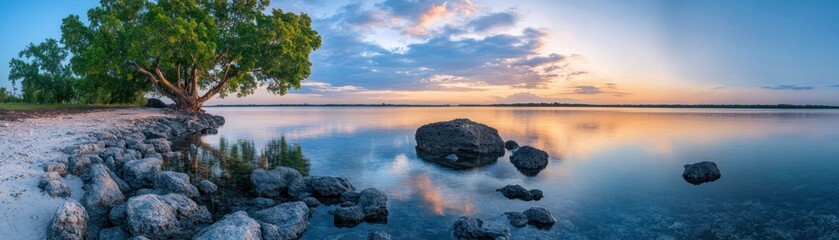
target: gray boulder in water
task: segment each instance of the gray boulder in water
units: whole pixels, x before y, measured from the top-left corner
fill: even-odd
[[[57,209],[52,220],[49,225],[46,235],[46,239],[50,240],[67,239],[85,239],[85,234],[87,230],[87,226],[88,216],[83,206],[74,200],[69,200]]]
[[[511,155],[510,158],[511,163],[524,174],[529,176],[533,176],[543,169],[548,165],[548,155],[545,151],[535,148],[528,146],[522,146]]]
[[[684,171],[682,177],[688,182],[695,185],[698,185],[703,183],[715,181],[721,177],[721,173],[714,162],[705,161],[697,163],[684,165]]]
[[[453,226],[453,236],[457,239],[500,239],[508,239],[510,235],[510,230],[506,225],[491,221],[483,221],[482,219],[466,216],[461,216]]]
[[[319,176],[313,176],[305,178],[305,183],[312,189],[312,193],[318,196],[327,197],[339,197],[345,192],[350,192],[355,191],[355,189],[351,182],[347,179],[343,177]]]
[[[491,163],[504,154],[504,143],[495,128],[466,119],[456,119],[451,121],[438,122],[425,125],[418,128],[415,135],[417,155],[422,159],[440,164],[449,167],[459,169],[465,169],[483,166]],[[452,154],[456,155],[456,160],[449,160],[446,157]]]
[[[283,195],[284,193],[288,193],[290,185],[295,182],[302,181],[302,175],[296,169],[285,167],[278,167],[271,170],[257,169],[252,172],[250,179],[254,190],[258,196],[273,197],[277,197]]]
[[[253,218],[260,222],[263,239],[299,239],[306,230],[308,226],[309,210],[305,203],[297,201],[295,202],[283,203],[270,208],[258,211],[253,214]]]
[[[193,240],[253,240],[262,239],[262,233],[260,223],[249,217],[247,213],[243,211],[236,212],[226,215],[223,219],[206,228],[202,229],[198,235]]]
[[[523,187],[519,185],[508,185],[504,187],[496,190],[500,192],[509,199],[520,199],[526,201],[536,200],[536,201],[540,200],[543,196],[542,191],[537,189],[528,190]]]
[[[388,199],[387,195],[383,192],[375,188],[369,188],[361,191],[357,199],[357,204],[350,201],[344,202],[341,207],[338,208],[333,211],[335,225],[341,227],[352,227],[357,225],[362,222],[380,223],[384,223],[387,221],[388,213],[387,203]]]
[[[551,212],[543,208],[539,207],[532,207],[522,212],[527,218],[529,223],[537,227],[544,228],[550,228],[556,221]]]
[[[524,213],[518,212],[506,212],[505,214],[507,218],[510,222],[510,224],[516,227],[522,227],[526,226],[528,222],[528,218],[527,217]]]

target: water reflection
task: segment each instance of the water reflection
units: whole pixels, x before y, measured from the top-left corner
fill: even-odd
[[[251,187],[250,176],[252,171],[257,168],[270,169],[279,166],[283,166],[297,169],[305,176],[309,174],[310,164],[308,159],[303,155],[301,146],[297,144],[291,144],[283,137],[271,140],[261,148],[257,148],[253,140],[239,139],[235,141],[229,141],[226,137],[219,138],[218,145],[213,146],[202,141],[201,137],[195,137],[175,142],[175,148],[183,152],[186,158],[167,162],[165,169],[187,173],[194,185],[204,179],[212,181],[219,186],[219,192],[212,194],[205,194],[198,198],[198,202],[207,206],[217,219],[233,209],[241,207],[251,195]],[[195,144],[198,150],[190,153],[189,144]]]

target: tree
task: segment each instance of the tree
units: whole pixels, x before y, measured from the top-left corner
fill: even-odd
[[[11,94],[10,93],[5,87],[0,87],[0,103],[2,103],[6,102],[9,98]]]
[[[9,79],[13,85],[20,79],[23,100],[28,102],[47,103],[66,103],[74,99],[75,95],[75,91],[73,87],[76,77],[74,76],[70,66],[64,63],[67,58],[68,54],[67,50],[60,46],[56,40],[52,39],[48,39],[38,45],[30,44],[18,54],[21,59],[14,58],[9,62],[10,70]]]
[[[260,86],[265,86],[270,93],[284,95],[289,88],[299,88],[301,81],[310,75],[309,53],[320,47],[321,38],[311,27],[311,19],[305,14],[284,13],[281,9],[273,9],[266,15],[269,0],[160,0],[156,1],[138,0],[102,0],[101,5],[88,11],[89,25],[84,25],[75,14],[65,18],[62,25],[63,41],[74,55],[71,61],[77,71],[87,76],[95,76],[103,81],[131,85],[130,91],[142,91],[142,86],[150,86],[162,95],[173,100],[178,110],[200,113],[202,104],[217,95],[224,97],[235,93],[239,97],[250,95]]]

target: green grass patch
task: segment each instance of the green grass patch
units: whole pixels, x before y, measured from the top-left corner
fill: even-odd
[[[35,110],[58,110],[67,109],[100,108],[122,108],[137,107],[140,105],[132,104],[67,104],[42,104],[20,103],[0,103],[0,110],[16,111]]]

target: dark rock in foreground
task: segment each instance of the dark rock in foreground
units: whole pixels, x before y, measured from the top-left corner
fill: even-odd
[[[438,163],[451,168],[464,169],[478,167],[492,163],[504,154],[504,143],[496,129],[467,119],[456,119],[451,121],[439,122],[428,124],[420,127],[417,131],[415,137],[417,144],[416,148],[418,156],[425,160]],[[451,160],[446,157],[452,154],[456,155],[456,160]]]
[[[74,200],[71,200],[66,202],[56,210],[55,215],[47,230],[46,239],[50,240],[55,239],[85,239],[85,234],[87,230],[87,226],[88,216],[83,206]]]
[[[509,150],[515,150],[519,148],[520,147],[518,143],[517,142],[512,140],[509,140],[504,143],[506,149]]]
[[[480,219],[466,216],[461,216],[453,226],[453,236],[457,239],[500,239],[508,239],[510,235],[510,230],[506,225],[491,221],[484,221]]]
[[[520,199],[526,201],[536,200],[536,201],[540,200],[543,196],[542,191],[537,189],[528,190],[523,187],[519,185],[508,185],[504,187],[496,190],[500,192],[509,199]]]
[[[522,213],[527,217],[529,225],[530,224],[538,227],[549,228],[557,221],[553,216],[552,213],[545,209],[540,207],[532,207]]]
[[[221,220],[208,227],[201,230],[194,240],[253,240],[262,239],[262,233],[260,224],[255,220],[249,217],[247,213],[243,211],[239,211],[227,215]]]
[[[533,176],[543,169],[548,165],[548,155],[545,151],[528,146],[522,146],[511,155],[510,158],[511,163],[524,174],[529,176]]]
[[[719,170],[714,162],[705,161],[697,163],[684,165],[685,170],[681,176],[688,182],[695,185],[698,185],[703,183],[715,181],[721,177],[720,171]]]

